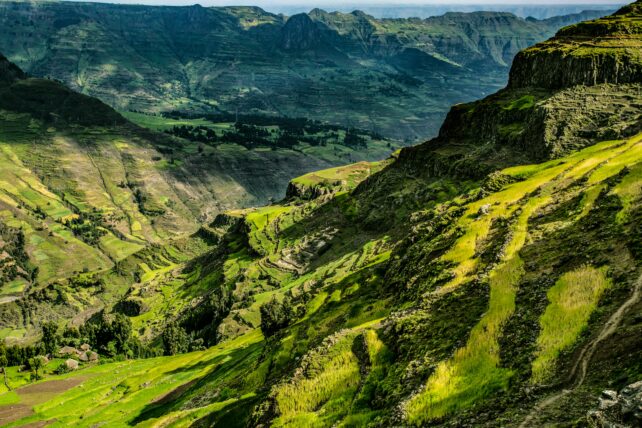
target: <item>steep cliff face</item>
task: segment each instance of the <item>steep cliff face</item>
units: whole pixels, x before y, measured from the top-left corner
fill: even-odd
[[[14,82],[15,80],[24,78],[25,76],[21,69],[14,64],[7,60],[4,56],[0,54],[0,86],[8,85]]]
[[[509,88],[534,87],[557,89],[578,85],[592,86],[606,83],[619,84],[639,82],[642,74],[642,21],[639,17],[642,9],[642,3],[637,2],[623,8],[613,15],[567,27],[559,31],[553,39],[534,46],[519,53],[510,74]]]
[[[317,26],[307,14],[299,14],[289,18],[283,28],[282,33],[281,48],[287,51],[301,51],[311,49],[320,46],[322,42],[321,38],[321,34]]]
[[[552,39],[521,52],[516,57],[510,72],[510,82],[507,88],[480,101],[458,105],[452,108],[442,126],[438,137],[426,145],[403,150],[401,154],[411,171],[423,171],[438,176],[449,174],[472,177],[480,177],[497,168],[521,162],[540,161],[562,156],[591,144],[597,140],[626,138],[641,130],[642,82],[642,69],[641,4],[638,2],[624,8],[614,15],[564,28]]]

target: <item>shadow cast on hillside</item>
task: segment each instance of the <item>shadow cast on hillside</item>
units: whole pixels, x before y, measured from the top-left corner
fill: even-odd
[[[237,349],[231,352],[216,356],[208,360],[200,361],[194,364],[173,370],[167,374],[176,374],[188,371],[205,369],[211,365],[212,369],[204,375],[181,385],[145,406],[140,413],[127,423],[131,426],[135,426],[145,421],[164,416],[174,411],[181,409],[184,405],[197,396],[202,399],[207,391],[211,391],[223,384],[237,382],[242,379],[241,370],[251,368],[252,360],[260,354],[263,344],[260,342],[249,346]],[[216,402],[217,397],[213,396],[209,404]]]

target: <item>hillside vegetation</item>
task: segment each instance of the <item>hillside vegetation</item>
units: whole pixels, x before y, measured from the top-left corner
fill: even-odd
[[[45,380],[0,394],[0,422],[12,427],[46,422],[52,426],[91,426],[104,420],[115,426],[307,426],[311,427],[466,426],[588,426],[587,414],[604,388],[618,390],[642,379],[642,229],[642,183],[641,74],[634,74],[624,83],[617,82],[619,70],[606,61],[594,61],[590,72],[605,79],[578,82],[560,75],[561,87],[545,86],[546,79],[511,80],[509,87],[478,102],[454,106],[435,140],[403,149],[382,162],[362,163],[310,173],[291,181],[286,199],[266,206],[227,211],[192,235],[133,254],[113,269],[95,275],[107,284],[121,284],[122,298],[110,311],[115,320],[130,319],[133,334],[151,347],[164,346],[165,357],[83,365],[82,370],[64,375],[45,374]],[[563,29],[552,39],[529,49],[550,58],[550,68],[533,61],[532,77],[554,69],[572,76],[577,72],[575,50],[597,45],[605,37],[619,64],[635,64],[639,50],[626,48],[637,41],[636,24],[642,17],[642,4],[638,1],[610,17]],[[528,54],[519,54],[512,73],[527,69]],[[61,303],[46,296],[31,304],[44,309]],[[27,381],[11,370],[7,382],[20,386]],[[640,421],[631,413],[619,422],[635,426]],[[58,338],[62,342],[74,340],[66,331]]]
[[[207,245],[201,237],[188,238],[224,210],[260,204],[282,197],[291,178],[308,171],[352,161],[384,157],[399,144],[364,131],[311,123],[280,131],[278,125],[261,127],[231,122],[214,122],[193,118],[182,120],[132,113],[126,116],[152,129],[165,130],[181,126],[191,130],[214,130],[215,141],[176,132],[170,136],[137,127],[100,101],[74,92],[57,82],[26,77],[20,69],[2,57],[0,95],[0,259],[1,265],[0,300],[4,303],[0,311],[0,336],[14,340],[31,339],[38,326],[48,319],[59,320],[70,316],[77,324],[105,306],[112,306],[124,295],[130,284],[152,270],[166,271],[201,252]],[[260,143],[251,132],[261,131],[270,136]]]
[[[319,9],[289,17],[269,13],[254,7],[166,7],[64,2],[19,2],[5,1],[0,4],[0,51],[24,70],[36,76],[59,79],[73,89],[99,98],[117,109],[151,112],[178,110],[186,112],[261,114],[308,118],[367,130],[398,139],[428,138],[435,135],[449,107],[455,103],[473,100],[493,92],[505,84],[507,72],[513,57],[518,51],[550,36],[561,26],[600,16],[601,12],[589,12],[544,20],[526,20],[507,13],[452,13],[428,19],[376,19],[362,12],[328,13]]]

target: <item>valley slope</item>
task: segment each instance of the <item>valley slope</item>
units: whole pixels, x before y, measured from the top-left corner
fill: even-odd
[[[327,141],[321,146],[289,141],[289,146],[266,146],[248,147],[229,141],[223,136],[215,143],[189,141],[138,127],[98,100],[75,92],[54,81],[29,77],[0,55],[0,292],[2,337],[17,341],[33,335],[34,327],[49,319],[68,317],[81,321],[106,305],[111,306],[126,292],[135,277],[114,274],[125,261],[139,253],[156,255],[162,245],[188,237],[225,210],[263,204],[282,197],[291,178],[306,172],[369,156],[374,159],[386,156],[396,143],[349,131],[359,148],[367,147],[363,154],[341,142],[348,132],[341,129],[327,132]],[[181,246],[181,251],[167,252],[156,261],[162,268],[195,255],[205,246],[198,238],[194,244]],[[78,283],[97,284],[84,278],[96,274],[112,275],[105,287],[78,289]],[[48,294],[46,309],[30,302]],[[161,117],[143,116],[145,120],[168,123],[173,121]],[[207,121],[184,120],[179,123],[211,125]],[[233,123],[225,125],[235,137]],[[312,123],[313,128],[326,129]]]
[[[0,396],[6,405],[26,406],[26,414],[5,416],[10,427],[45,421],[53,426],[89,426],[107,420],[115,426],[551,426],[587,426],[587,414],[604,388],[619,389],[642,378],[641,353],[642,221],[642,57],[642,2],[638,1],[607,17],[564,28],[553,38],[521,52],[512,67],[508,87],[482,100],[453,107],[436,139],[401,151],[383,162],[359,164],[311,173],[291,181],[286,199],[275,205],[224,213],[186,241],[202,240],[200,255],[159,270],[147,269],[125,295],[138,310],[129,314],[135,327],[152,338],[169,325],[215,346],[206,350],[159,358],[97,365],[36,384],[49,392],[42,395],[27,387]],[[120,273],[143,268],[143,259],[129,259]]]

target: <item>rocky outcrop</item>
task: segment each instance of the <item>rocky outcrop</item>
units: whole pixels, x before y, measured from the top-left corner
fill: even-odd
[[[311,200],[330,194],[335,190],[333,186],[331,187],[320,185],[306,185],[299,182],[292,181],[287,184],[286,199],[294,199]],[[340,181],[337,185],[341,185]]]
[[[521,52],[516,56],[510,73],[509,88],[534,87],[552,89],[558,89],[577,85],[620,84],[641,82],[642,76],[642,26],[638,18],[642,13],[642,3],[638,2],[625,7],[611,16],[563,28],[553,39],[534,46]]]
[[[306,14],[298,14],[289,18],[282,29],[281,44],[281,48],[287,51],[303,51],[317,47],[321,44],[321,33],[316,23]]]
[[[642,44],[630,56],[626,51],[614,52],[610,50],[600,50],[580,55],[564,50],[562,45],[558,50],[551,51],[543,50],[537,47],[523,51],[517,55],[510,76],[509,87],[538,87],[552,89],[558,89],[578,85],[594,85],[606,83],[618,84],[638,82],[642,73],[642,58],[639,51]]]
[[[638,427],[642,426],[642,380],[627,386],[618,393],[612,390],[607,390],[603,391],[598,401],[598,408],[588,412],[587,419],[589,426],[593,428],[615,428]]]
[[[427,144],[402,150],[399,159],[405,173],[480,178],[497,169],[521,163],[538,162],[563,156],[599,141],[626,138],[642,130],[642,44],[641,31],[642,3],[638,2],[612,16],[569,27],[559,32],[557,36],[518,54],[513,64],[510,82],[506,89],[477,102],[457,105],[451,109],[440,130],[439,136]]]
[[[26,76],[21,69],[8,60],[0,53],[0,86],[8,85],[20,79],[24,79]]]

